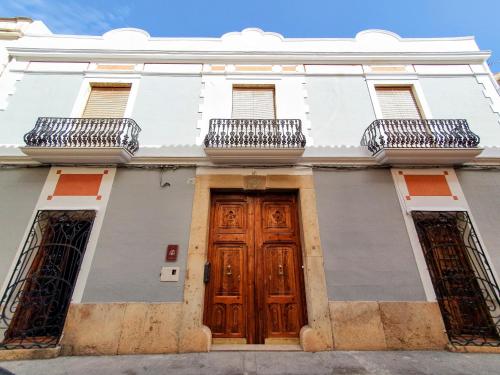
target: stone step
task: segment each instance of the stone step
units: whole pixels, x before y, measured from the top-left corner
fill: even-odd
[[[215,344],[211,346],[211,351],[303,351],[302,347],[299,345],[293,345],[288,344],[282,345],[276,345],[254,344]]]

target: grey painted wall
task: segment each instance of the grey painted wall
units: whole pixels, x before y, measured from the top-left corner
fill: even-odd
[[[341,143],[347,145],[359,145],[361,138],[366,127],[376,118],[367,86],[364,78],[344,76],[334,77],[319,76],[317,77],[307,77],[308,104],[310,108],[311,134],[316,145],[337,145]]]
[[[492,111],[490,99],[486,98],[483,92],[483,86],[479,84],[474,77],[425,77],[419,79],[427,102],[428,102],[433,118],[440,119],[466,119],[473,131],[481,137],[481,144],[488,145],[497,145],[500,141],[500,117]]]
[[[201,86],[201,77],[149,76],[144,76],[141,80],[132,116],[142,129],[140,136],[140,142],[145,145],[151,145],[194,144],[199,131],[196,128],[197,124]]]
[[[457,175],[477,226],[477,230],[482,238],[493,262],[493,266],[500,276],[500,237],[499,233],[500,227],[500,171],[496,170],[486,171],[457,170]]]
[[[389,170],[332,171],[314,171],[321,239],[324,257],[328,295],[330,300],[425,300],[425,295],[409,240],[392,178]]]
[[[0,284],[4,281],[27,227],[31,224],[30,220],[48,173],[49,168],[17,168],[15,169],[0,169]]]
[[[83,76],[74,74],[43,74],[25,73],[21,81],[16,83],[16,89],[13,95],[8,98],[8,106],[4,111],[0,111],[0,144],[22,144],[24,134],[33,128],[38,117],[69,117],[81,86]]]
[[[174,171],[165,172],[164,180],[170,183],[170,187],[160,188],[160,170],[118,169],[115,178],[111,194],[88,280],[84,291],[83,302],[167,302],[182,301],[189,234],[190,228],[194,187],[191,180],[194,176],[194,169],[181,169]],[[160,282],[159,274],[162,266],[180,266],[179,282]],[[178,244],[180,251],[177,262],[165,262],[165,253],[167,244]]]

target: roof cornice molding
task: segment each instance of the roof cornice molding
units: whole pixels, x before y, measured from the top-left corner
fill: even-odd
[[[132,33],[143,34],[145,40],[159,42],[179,41],[192,42],[223,42],[228,39],[234,38],[238,39],[252,37],[275,39],[286,43],[290,42],[293,43],[297,42],[301,43],[314,42],[355,42],[367,36],[377,35],[401,42],[427,42],[431,41],[436,42],[474,41],[474,36],[442,37],[403,37],[389,30],[375,29],[368,29],[360,31],[353,37],[286,37],[279,33],[275,32],[270,32],[257,28],[247,28],[240,31],[236,31],[228,32],[219,37],[152,37],[146,30],[135,28],[120,28],[110,30],[102,35],[54,34],[27,34],[31,37],[36,38],[68,39],[105,40],[115,36],[118,37],[122,34]]]
[[[7,47],[8,53],[13,57],[24,60],[73,62],[90,61],[121,61],[147,63],[157,63],[161,62],[170,63],[231,63],[235,62],[274,63],[304,63],[315,64],[338,63],[370,63],[374,62],[393,63],[435,63],[460,64],[469,63],[473,64],[482,63],[490,57],[491,53],[487,51],[449,52],[328,52],[254,51],[194,51],[134,50],[86,49],[58,49],[14,47]]]

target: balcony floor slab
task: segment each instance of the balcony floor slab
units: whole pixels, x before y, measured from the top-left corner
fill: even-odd
[[[25,154],[31,157],[32,159],[41,163],[54,164],[73,164],[78,163],[101,164],[121,164],[129,162],[132,158],[132,154],[122,147],[85,147],[81,148],[75,147],[20,147],[20,150]]]
[[[457,165],[469,162],[476,158],[484,150],[481,148],[385,148],[377,152],[374,156],[378,163],[382,164],[399,165]]]

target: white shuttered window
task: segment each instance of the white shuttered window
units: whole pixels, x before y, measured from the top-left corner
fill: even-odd
[[[421,119],[422,117],[411,87],[377,87],[376,90],[378,99],[382,112],[383,118],[390,119]]]
[[[127,104],[130,91],[130,86],[93,86],[92,88],[85,108],[82,117],[87,118],[118,118],[123,117]]]
[[[275,119],[274,88],[269,88],[235,87],[233,88],[232,107],[232,118],[237,119]]]

